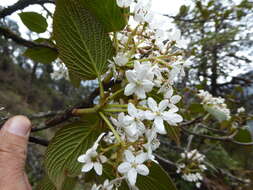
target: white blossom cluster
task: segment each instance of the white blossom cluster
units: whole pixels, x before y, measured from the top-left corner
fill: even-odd
[[[241,107],[237,109],[237,113],[244,113],[246,111],[244,107]]]
[[[226,120],[229,120],[231,118],[230,111],[227,107],[226,102],[225,104],[225,99],[220,97],[213,97],[209,92],[202,90],[200,90],[198,94],[198,95],[202,100],[202,104],[207,106],[207,107],[211,108],[215,111],[219,111],[221,113],[225,115]]]
[[[79,156],[78,161],[83,163],[82,172],[88,172],[94,169],[97,175],[103,175],[103,165],[110,163],[116,164],[117,172],[117,178],[113,180],[124,178],[131,189],[137,189],[136,184],[138,175],[148,176],[150,172],[147,163],[152,162],[157,162],[153,153],[160,145],[158,134],[166,134],[166,125],[174,126],[183,121],[182,116],[178,113],[179,109],[177,105],[181,99],[180,95],[175,95],[173,87],[174,81],[184,74],[184,65],[179,56],[169,56],[171,41],[175,41],[178,47],[181,42],[180,31],[175,31],[171,34],[167,31],[158,30],[153,21],[154,13],[150,12],[151,0],[117,0],[118,6],[125,8],[133,5],[133,10],[132,14],[135,21],[139,23],[135,29],[126,28],[123,32],[118,33],[117,38],[118,42],[117,47],[117,54],[110,62],[108,73],[112,73],[115,80],[120,78],[125,97],[124,99],[117,100],[113,100],[107,105],[110,112],[110,119],[107,124],[111,122],[111,132],[101,134],[91,148],[87,150],[85,154]],[[104,189],[108,190],[115,189],[115,184],[107,180],[101,185],[94,184],[91,190],[99,190]]]
[[[181,158],[180,162],[177,166],[177,173],[181,173],[184,180],[190,182],[194,182],[197,188],[198,188],[201,186],[201,182],[203,179],[202,173],[207,169],[203,162],[205,158],[205,156],[201,154],[200,154],[196,149],[189,152],[187,152],[181,153]]]

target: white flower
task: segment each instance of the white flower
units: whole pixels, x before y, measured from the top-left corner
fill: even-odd
[[[148,100],[148,106],[151,110],[150,112],[149,110],[145,112],[146,118],[149,120],[154,120],[154,126],[156,129],[158,133],[162,134],[166,134],[166,131],[164,125],[165,116],[164,114],[166,113],[165,110],[168,106],[169,103],[168,100],[164,100],[159,103],[159,105],[158,106],[156,102],[153,98],[149,97]]]
[[[125,161],[118,166],[118,171],[122,174],[126,175],[126,177],[131,185],[134,186],[136,182],[137,177],[137,173],[138,174],[146,176],[149,174],[149,170],[147,166],[143,164],[146,160],[147,156],[145,153],[140,153],[139,155],[135,156],[134,156],[132,152],[128,150],[127,149],[124,153],[125,157]]]
[[[169,35],[169,38],[168,39],[172,41],[175,41],[176,42],[176,46],[180,48],[185,48],[186,46],[186,41],[182,39],[181,35],[181,31],[177,29],[175,29],[173,33]]]
[[[133,0],[117,0],[117,5],[122,8],[126,8],[130,6],[133,2]]]
[[[97,184],[93,184],[92,188],[90,189],[93,190],[99,190],[101,186],[102,185],[97,186]]]
[[[155,156],[153,155],[153,151],[157,149],[160,145],[160,141],[157,138],[157,134],[155,130],[150,129],[146,130],[145,135],[147,139],[147,143],[142,146],[146,149],[147,153],[147,159],[157,163],[157,164],[159,163],[155,160]]]
[[[124,113],[120,113],[117,120],[113,118],[111,118],[111,119],[113,123],[117,128],[117,131],[121,134],[119,135],[124,136],[124,133],[126,133],[127,139],[131,142],[133,142],[137,140],[138,138],[138,130],[136,125],[134,125],[134,118],[132,118],[129,116],[125,116],[125,114]]]
[[[237,113],[241,113],[245,112],[245,108],[243,107],[241,107],[237,109]]]
[[[98,175],[102,175],[102,170],[103,168],[101,163],[105,163],[107,160],[107,158],[103,155],[99,155],[96,150],[97,150],[98,145],[99,142],[105,134],[106,133],[102,133],[98,138],[92,147],[86,151],[86,153],[78,157],[78,162],[84,163],[84,164],[81,171],[84,172],[89,172],[93,167],[95,170],[95,171]]]
[[[152,1],[150,0],[138,0],[137,4],[135,5],[134,12],[134,20],[137,22],[144,22],[151,23],[154,16],[153,12],[151,11]]]
[[[154,77],[154,73],[151,70],[151,65],[148,63],[144,63],[140,64],[140,63],[136,61],[134,64],[134,69],[132,70],[128,70],[126,73],[127,81],[128,79],[129,83],[126,87],[124,93],[127,96],[129,96],[133,94],[136,94],[139,99],[145,99],[146,97],[146,92],[148,92],[152,91],[154,84],[152,81]]]
[[[146,119],[150,120],[154,120],[154,126],[159,134],[166,134],[166,131],[164,125],[164,120],[171,125],[175,125],[183,120],[183,119],[179,114],[173,113],[176,111],[175,109],[167,111],[164,110],[169,106],[169,102],[168,100],[164,100],[159,103],[159,105],[158,106],[156,102],[152,97],[148,98],[148,106],[151,110],[151,111],[149,110],[145,112],[146,118]]]
[[[130,115],[126,115],[124,119],[124,124],[130,127],[131,129],[131,133],[133,136],[137,134],[138,136],[142,135],[145,131],[145,126],[142,121],[144,120],[145,116],[143,111],[141,110],[136,109],[134,105],[131,103],[129,103],[128,106],[128,114]]]
[[[103,184],[102,189],[103,190],[112,190],[114,185],[109,183],[111,182],[107,179],[106,179]]]
[[[113,144],[115,141],[115,137],[113,133],[112,132],[108,132],[106,136],[104,136],[103,140],[108,144]]]
[[[125,66],[128,62],[129,58],[128,57],[125,53],[121,52],[118,52],[116,56],[114,57],[113,58],[114,63],[119,66]],[[111,61],[108,62],[113,63]]]

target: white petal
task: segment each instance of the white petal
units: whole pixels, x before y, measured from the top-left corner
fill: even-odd
[[[135,83],[129,83],[125,88],[124,93],[126,96],[130,96],[131,95],[135,92],[136,88],[136,87]]]
[[[126,71],[126,76],[127,80],[131,83],[135,83],[136,79],[136,73],[134,71],[130,70]]]
[[[138,115],[138,111],[132,103],[129,103],[128,106],[128,114],[133,117],[136,117]]]
[[[173,104],[169,104],[168,108],[169,106],[169,109],[170,107],[169,112],[177,112],[179,110],[177,106]]]
[[[91,170],[93,167],[93,163],[91,162],[89,162],[87,163],[83,166],[81,171],[83,172],[87,172]]]
[[[135,136],[136,135],[138,131],[136,127],[136,125],[132,125],[128,126],[124,128],[126,132],[129,136]]]
[[[171,97],[170,101],[172,104],[176,104],[181,100],[181,96],[177,95],[175,95]]]
[[[136,163],[141,164],[147,160],[147,154],[145,153],[140,153],[140,154],[136,156],[135,161]]]
[[[156,102],[153,98],[149,97],[147,101],[148,103],[149,108],[154,112],[158,111],[158,107]]]
[[[145,125],[141,122],[139,122],[141,121],[137,122],[137,128],[141,136],[145,131]]]
[[[125,150],[124,153],[125,157],[127,162],[133,162],[135,160],[135,156],[133,154],[130,150]]]
[[[133,168],[132,168],[128,171],[127,176],[127,177],[131,185],[134,186],[136,182],[137,176],[137,171]]]
[[[134,117],[133,117],[126,115],[123,120],[124,125],[129,125],[134,122]]]
[[[154,120],[155,116],[156,115],[152,112],[148,110],[146,111],[145,112],[145,118],[148,120]]]
[[[77,162],[85,163],[87,159],[87,157],[84,153],[84,155],[79,156],[77,160],[79,161]]]
[[[122,174],[127,173],[131,168],[131,164],[127,162],[124,162],[120,164],[117,169],[118,169],[118,173],[119,172]]]
[[[171,121],[175,123],[178,123],[183,121],[183,119],[181,115],[174,113],[172,115]]]
[[[156,128],[158,133],[162,134],[166,134],[166,132],[163,121],[162,117],[156,117],[154,121],[155,127]]]
[[[137,168],[136,168],[138,173],[142,175],[147,176],[149,174],[149,170],[147,166],[143,164],[139,165],[138,164]]]
[[[145,91],[145,92],[149,92],[152,91],[154,84],[152,81],[148,80],[144,80],[142,83],[143,87]]]
[[[173,88],[170,87],[165,94],[165,98],[166,98],[170,99],[173,94],[174,91]]]
[[[174,125],[179,122],[182,122],[183,120],[182,116],[178,114],[170,112],[164,112],[163,115],[163,117],[169,124]]]
[[[160,102],[158,107],[160,112],[164,111],[168,106],[169,102],[168,100],[164,100]]]
[[[138,99],[145,99],[146,98],[146,94],[144,88],[139,87],[137,88],[136,89],[135,94],[137,95]]]
[[[102,175],[102,171],[103,167],[102,169],[102,164],[98,162],[95,162],[94,164],[94,168],[97,174],[98,175]]]
[[[108,161],[106,160],[108,160],[106,156],[102,155],[99,156],[101,163],[104,163]]]

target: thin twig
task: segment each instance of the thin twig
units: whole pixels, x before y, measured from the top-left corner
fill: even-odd
[[[12,5],[7,7],[0,11],[0,19],[12,14],[13,13],[19,10],[21,10],[31,5],[39,4],[52,3],[54,4],[56,2],[53,0],[19,0],[18,2]]]
[[[29,143],[30,142],[40,145],[44,146],[48,146],[49,145],[49,141],[35,137],[31,137],[30,135],[29,139]]]
[[[54,47],[50,46],[46,44],[40,43],[38,43],[31,41],[25,39],[16,34],[7,28],[3,27],[0,27],[0,35],[4,36],[6,38],[11,39],[18,44],[31,48],[33,48],[42,47],[51,49],[57,52],[58,50]]]

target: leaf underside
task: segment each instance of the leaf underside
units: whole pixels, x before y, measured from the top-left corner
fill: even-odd
[[[53,26],[54,30],[54,38],[58,47],[61,60],[65,63],[70,71],[75,74],[80,78],[84,80],[89,80],[94,79],[106,72],[108,64],[108,59],[111,59],[114,53],[112,43],[102,24],[81,4],[79,0],[57,0],[56,5],[56,9],[54,17],[54,22]]]
[[[78,122],[71,124],[67,125],[57,132],[55,136],[52,140],[47,150],[45,158],[45,164],[46,172],[48,176],[55,186],[60,189],[64,181],[67,176],[72,177],[79,175],[81,171],[82,164],[77,161],[78,157],[86,152],[86,150],[92,146],[99,134],[97,130],[98,120],[94,123],[82,122]]]

